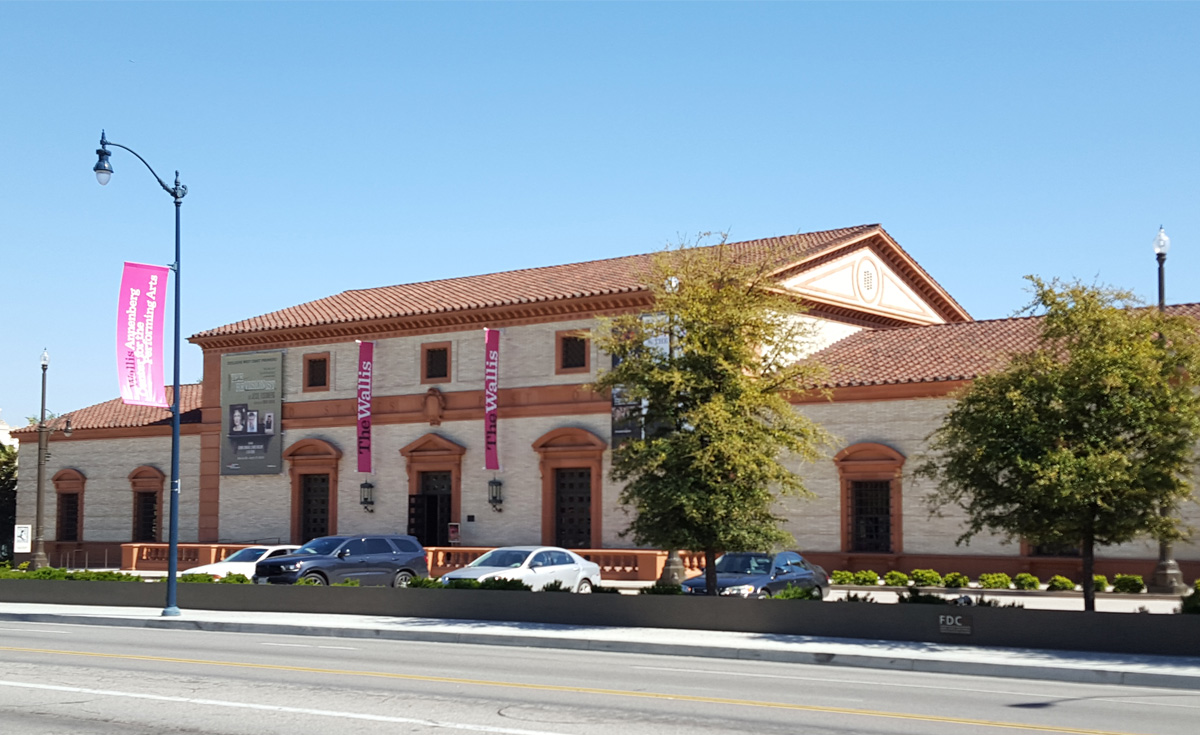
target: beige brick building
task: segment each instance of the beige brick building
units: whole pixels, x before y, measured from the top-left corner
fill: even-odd
[[[348,292],[200,333],[190,339],[204,351],[204,381],[182,389],[180,540],[188,543],[299,542],[323,533],[413,532],[427,545],[487,546],[540,542],[595,549],[623,549],[627,514],[616,500],[620,490],[608,477],[614,422],[612,398],[586,389],[606,360],[587,337],[599,316],[653,309],[645,284],[651,256],[630,257]],[[1032,320],[974,321],[879,225],[865,226],[727,245],[739,258],[771,260],[777,284],[803,300],[819,336],[806,350],[831,368],[832,400],[809,397],[796,405],[839,439],[832,457],[798,468],[817,497],[782,502],[799,549],[828,568],[932,568],[967,571],[1072,570],[1078,560],[1036,557],[1025,545],[984,538],[958,548],[962,518],[929,516],[922,500],[929,489],[905,474],[947,408],[952,391],[1031,341]],[[45,526],[51,560],[94,565],[115,558],[123,542],[165,540],[163,492],[170,459],[170,412],[112,401],[72,412],[73,435],[53,434]],[[258,418],[280,450],[281,465],[267,474],[236,474],[220,453],[230,434],[229,381],[222,379],[222,359],[251,353],[280,354],[282,395],[277,419]],[[500,329],[497,448],[502,470],[485,470],[485,328]],[[359,340],[374,342],[371,424],[372,472],[359,473],[356,460]],[[15,430],[21,443],[18,523],[33,523],[36,432]],[[1143,543],[1102,551],[1099,570],[1152,572],[1155,548]],[[1176,548],[1188,579],[1200,574],[1200,549],[1190,544]]]

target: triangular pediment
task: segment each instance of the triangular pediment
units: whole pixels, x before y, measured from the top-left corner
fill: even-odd
[[[808,262],[796,263],[777,272],[777,284],[784,289],[800,296],[811,305],[833,309],[849,317],[915,324],[930,324],[969,320],[969,316],[889,238],[881,232],[834,253],[827,253]]]
[[[466,452],[466,448],[440,435],[433,433],[429,433],[400,449],[400,453],[406,457],[418,456],[427,457],[432,455],[445,456],[460,456]]]

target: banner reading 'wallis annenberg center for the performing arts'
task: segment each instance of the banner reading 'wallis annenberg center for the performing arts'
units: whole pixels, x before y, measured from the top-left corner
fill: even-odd
[[[123,271],[117,318],[117,359],[121,396],[124,404],[168,407],[163,378],[163,324],[165,316],[161,307],[165,302],[168,271],[167,267],[125,262]]]
[[[281,404],[282,400],[282,352],[256,352],[224,355],[221,361],[221,394],[222,416],[221,475],[279,474],[282,470]]]

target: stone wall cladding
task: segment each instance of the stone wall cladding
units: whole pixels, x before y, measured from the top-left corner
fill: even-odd
[[[482,389],[484,372],[483,329],[376,340],[374,387],[376,396],[424,393],[429,386],[420,383],[420,363],[421,345],[436,342],[451,342],[451,382],[435,384],[443,392]],[[555,375],[555,336],[558,331],[595,329],[595,320],[585,319],[503,328],[501,338],[501,389],[582,383],[592,380],[599,357],[595,344],[590,345],[592,374]],[[284,401],[302,401],[355,398],[358,346],[353,341],[288,349],[284,352]],[[329,352],[331,360],[331,390],[303,393],[302,382],[304,355]]]
[[[161,437],[60,441],[49,443],[50,456],[45,472],[44,538],[56,539],[57,499],[52,477],[61,469],[76,469],[86,476],[83,503],[82,542],[129,542],[133,528],[133,493],[128,476],[135,468],[145,465],[154,467],[164,473],[161,527],[163,542],[168,536],[171,447],[170,435]],[[179,537],[181,542],[196,542],[198,535],[199,436],[182,436],[180,447],[180,488]],[[20,442],[17,523],[34,524],[36,512],[37,441]]]

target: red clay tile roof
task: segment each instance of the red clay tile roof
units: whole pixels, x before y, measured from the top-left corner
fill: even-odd
[[[118,398],[64,414],[46,423],[51,430],[59,431],[65,428],[67,417],[71,420],[72,430],[143,427],[156,425],[167,426],[171,425],[171,413],[169,409],[125,404]],[[181,423],[200,423],[201,383],[181,385]],[[36,434],[36,426],[28,426],[12,431],[13,435]],[[167,402],[172,402],[173,386],[166,386]]]
[[[813,358],[830,370],[824,386],[834,388],[856,386],[945,381],[970,379],[1004,367],[1013,353],[1034,348],[1037,342],[1040,316],[859,331],[814,354]],[[1168,306],[1169,312],[1200,318],[1200,303]]]
[[[654,254],[642,254],[617,258],[343,292],[339,294],[198,333],[194,338],[224,336],[282,329],[321,326],[371,320],[426,315],[472,309],[526,304],[592,296],[610,295],[644,290],[642,279],[649,271]],[[759,260],[766,254],[778,255],[779,265],[813,255],[882,229],[878,224],[727,244],[738,256],[747,260]]]

